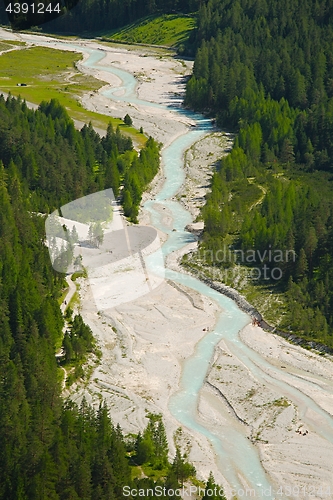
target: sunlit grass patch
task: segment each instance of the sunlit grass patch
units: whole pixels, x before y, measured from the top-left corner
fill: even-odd
[[[103,37],[130,43],[143,43],[148,44],[169,46],[170,47],[179,45],[187,39],[191,30],[195,28],[195,18],[190,16],[172,14],[171,16],[166,14],[161,16],[155,17],[151,16],[118,30],[108,33]]]
[[[24,42],[13,40],[2,40],[0,43],[0,52],[8,50],[13,49],[13,46],[24,46],[27,44]]]
[[[134,128],[124,124],[123,120],[104,115],[84,109],[79,101],[80,97],[89,92],[95,92],[103,86],[104,82],[82,74],[75,67],[76,63],[82,59],[82,55],[74,52],[41,47],[34,47],[25,49],[3,53],[0,57],[0,91],[9,92],[14,96],[20,96],[27,101],[38,104],[42,101],[48,101],[55,98],[65,107],[72,119],[85,123],[92,121],[92,125],[105,131],[110,121],[114,128],[119,127],[122,133],[130,137],[140,148],[144,146],[147,138]],[[27,86],[17,86],[23,83]]]

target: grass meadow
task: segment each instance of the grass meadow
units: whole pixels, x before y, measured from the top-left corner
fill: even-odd
[[[187,15],[166,14],[159,16],[150,16],[113,32],[103,34],[104,39],[111,39],[117,41],[129,43],[141,43],[151,45],[159,45],[169,47],[177,47],[187,39],[191,30],[195,28],[195,18]]]
[[[20,47],[20,50],[5,52],[0,56],[0,91],[10,93],[14,96],[20,96],[27,101],[37,104],[44,100],[48,101],[55,98],[65,107],[72,118],[87,123],[91,121],[94,126],[105,130],[109,122],[115,127],[119,126],[122,133],[131,137],[134,142],[140,147],[144,145],[147,138],[132,127],[125,125],[121,119],[113,118],[84,109],[79,101],[80,96],[88,92],[94,92],[103,86],[104,82],[82,74],[76,68],[75,64],[83,58],[79,53],[42,47]],[[13,46],[6,41],[1,43],[0,50],[7,50]],[[23,83],[27,86],[17,86]]]

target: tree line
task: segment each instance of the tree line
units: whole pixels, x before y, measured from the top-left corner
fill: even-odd
[[[205,228],[201,248],[212,250],[213,264],[218,266],[231,265],[214,260],[217,250],[226,244],[239,251],[259,251],[261,256],[267,249],[295,252],[295,261],[281,261],[278,265],[284,273],[279,283],[270,282],[274,289],[283,294],[287,302],[287,311],[279,326],[294,331],[308,339],[315,339],[333,347],[333,289],[331,277],[333,208],[332,204],[333,138],[333,61],[331,49],[333,39],[332,6],[323,0],[317,2],[294,0],[286,2],[237,0],[231,3],[225,0],[208,0],[199,8],[198,27],[194,35],[197,49],[192,76],[187,85],[186,106],[215,115],[218,124],[238,132],[232,153],[222,161],[212,180],[212,188],[202,213],[205,223]],[[266,259],[259,264],[276,265]],[[258,257],[254,263],[246,263],[249,267],[258,265]]]
[[[101,138],[95,131],[90,123],[78,131],[64,108],[54,99],[49,102],[42,102],[37,110],[28,109],[24,101],[9,96],[6,100],[0,95],[0,158],[6,169],[16,174],[20,180],[23,198],[30,198],[31,207],[35,212],[49,213],[67,203],[88,194],[105,189],[112,188],[116,197],[120,195],[124,200],[124,209],[128,217],[135,223],[143,191],[156,174],[159,164],[159,146],[152,138],[148,139],[145,147],[137,154],[133,147],[131,139],[121,134],[118,126],[115,132],[110,122],[105,137]]]
[[[333,61],[331,50],[333,35],[332,23],[333,7],[324,0],[316,2],[296,0],[276,3],[272,0],[251,1],[239,0],[231,4],[227,1],[210,0],[202,5],[198,17],[198,27],[195,34],[197,47],[193,75],[187,86],[186,103],[197,109],[217,111],[219,122],[226,126],[238,128],[242,124],[259,121],[256,114],[255,103],[257,99],[262,103],[262,95],[269,101],[274,101],[282,110],[282,115],[276,110],[268,109],[260,111],[266,133],[271,130],[270,123],[264,122],[278,116],[284,129],[284,138],[290,140],[297,162],[309,168],[332,170],[332,151]],[[290,127],[283,112],[286,101],[294,111]],[[268,143],[268,147],[272,155],[277,156],[273,145]],[[280,142],[280,138],[273,137],[274,142]],[[266,102],[270,109],[273,104]]]
[[[56,346],[62,338],[63,318],[57,301],[63,287],[63,276],[53,271],[45,244],[44,218],[37,214],[42,209],[54,207],[73,194],[89,188],[89,170],[81,163],[87,183],[74,187],[74,181],[68,184],[68,196],[60,185],[57,193],[52,193],[53,173],[57,178],[57,140],[69,156],[58,166],[65,176],[66,160],[68,169],[75,168],[78,173],[80,167],[71,161],[69,153],[70,141],[66,138],[68,119],[57,106],[57,117],[42,111],[30,112],[22,101],[10,97],[6,100],[0,99],[0,342],[0,371],[1,375],[0,396],[0,497],[8,499],[112,498],[122,475],[113,473],[115,458],[110,457],[111,442],[117,448],[122,447],[120,439],[110,425],[104,408],[98,415],[91,409],[80,410],[75,406],[62,400],[55,352]],[[80,334],[86,343],[92,340],[77,319],[74,326],[73,336]],[[114,481],[107,486],[103,474],[108,469]],[[103,452],[93,458],[91,445],[96,449],[98,443]],[[82,432],[86,424],[90,430],[84,443]],[[99,473],[94,476],[98,483],[94,485],[91,478],[95,469]],[[118,468],[122,456],[121,450],[116,459]],[[80,352],[79,344],[75,349]]]

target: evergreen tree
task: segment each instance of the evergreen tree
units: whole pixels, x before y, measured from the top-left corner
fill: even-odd
[[[124,123],[129,126],[132,126],[132,122],[133,124],[131,117],[130,118],[129,114],[126,114],[124,118]]]
[[[212,472],[210,472],[208,480],[206,484],[205,492],[203,498],[203,500],[213,499],[214,500],[226,500],[222,487],[216,484]]]

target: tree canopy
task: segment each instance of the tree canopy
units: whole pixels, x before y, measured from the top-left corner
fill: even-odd
[[[131,179],[136,176],[137,180],[133,194],[134,203],[139,202],[142,190],[158,167],[159,148],[151,138],[139,155],[133,150],[131,141],[109,127],[106,137],[101,139],[89,124],[78,132],[64,109],[55,101],[41,104],[38,110],[32,111],[19,99],[0,97],[0,379],[0,498],[8,500],[65,500],[72,499],[101,500],[121,498],[123,485],[133,484],[122,432],[112,424],[107,407],[103,403],[96,411],[83,400],[80,406],[61,398],[60,370],[55,355],[57,346],[62,341],[67,362],[79,361],[92,349],[94,342],[90,328],[83,322],[81,315],[75,316],[63,339],[64,320],[58,302],[64,286],[64,276],[53,270],[45,242],[44,215],[77,197],[111,186],[118,195],[121,181],[131,193]],[[163,437],[159,440],[161,461],[166,461],[162,447],[167,445]],[[95,226],[94,237],[99,241],[101,234]],[[73,227],[71,236],[75,240],[76,231]],[[132,214],[137,209],[133,203]]]
[[[7,0],[0,6],[0,23],[7,24],[9,18],[12,25],[13,29],[24,29],[41,25],[42,29],[51,32],[81,33],[85,31],[90,31],[111,30],[123,26],[132,22],[139,18],[157,13],[164,13],[181,12],[185,13],[197,11],[199,4],[199,0],[128,0],[125,2],[121,0],[65,0],[60,3],[60,12],[53,9],[57,5],[56,1],[52,2],[53,10],[51,11],[46,9],[50,2],[43,0],[39,5],[43,4],[45,8],[39,8],[39,14],[35,12],[30,8],[27,13],[21,12],[17,14],[14,13],[16,9],[12,8],[12,13],[6,12],[5,8],[11,3]]]
[[[217,252],[226,244],[239,252],[253,251],[257,256],[253,263],[245,262],[248,267],[268,265],[271,271],[277,262],[258,259],[258,253],[278,251],[296,256],[291,260],[285,258],[277,264],[283,275],[278,283],[271,278],[267,283],[286,298],[287,308],[279,324],[280,328],[290,329],[310,340],[316,340],[333,347],[333,292],[330,262],[333,254],[332,225],[333,209],[332,198],[333,146],[333,61],[331,48],[333,40],[332,7],[326,0],[311,1],[235,0],[209,0],[201,4],[198,17],[198,28],[193,35],[197,48],[192,76],[187,84],[185,105],[217,117],[217,123],[238,133],[233,150],[221,163],[212,180],[212,188],[202,213],[205,223],[205,229],[200,249],[212,251],[211,264],[223,267],[232,263],[223,264],[216,259]]]

